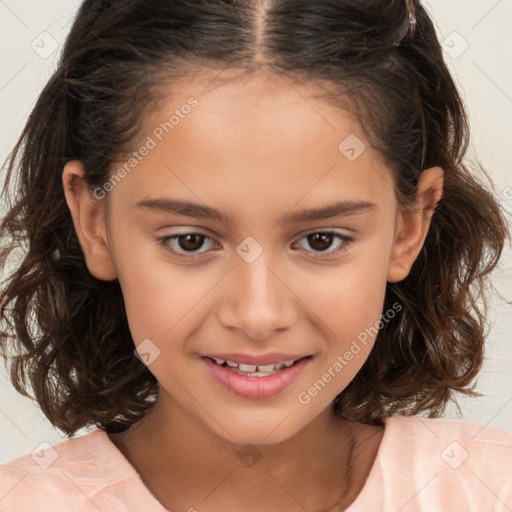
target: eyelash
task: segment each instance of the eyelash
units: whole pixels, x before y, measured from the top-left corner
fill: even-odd
[[[332,235],[336,239],[340,240],[341,244],[337,249],[327,252],[312,252],[320,257],[320,259],[328,258],[345,252],[348,250],[348,246],[354,241],[354,239],[338,232],[330,231],[315,231],[304,234],[299,240],[299,241],[313,235],[320,234]],[[205,234],[191,232],[189,233],[182,233],[168,236],[158,239],[159,244],[168,252],[179,257],[194,259],[200,257],[208,251],[204,251],[200,253],[192,254],[183,254],[171,248],[170,241],[179,239],[181,237],[185,237],[189,235],[194,235],[206,239],[213,240]]]

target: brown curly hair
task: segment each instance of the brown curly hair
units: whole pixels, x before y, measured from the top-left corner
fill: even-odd
[[[497,264],[509,234],[505,216],[491,189],[493,183],[478,163],[474,165],[490,182],[485,187],[463,161],[470,136],[466,110],[445,62],[433,23],[419,0],[179,0],[164,2],[141,0],[86,0],[81,6],[64,47],[58,67],[43,90],[5,167],[7,171],[2,195],[7,212],[1,224],[0,264],[6,275],[0,290],[0,349],[5,360],[11,360],[10,375],[16,390],[30,398],[28,383],[48,421],[71,437],[79,428],[95,426],[111,433],[122,431],[143,417],[156,400],[159,383],[146,366],[136,357],[118,281],[101,281],[89,274],[65,199],[61,177],[64,165],[71,160],[82,160],[91,190],[107,182],[112,165],[141,133],[143,115],[156,106],[165,86],[206,67],[219,69],[234,65],[249,70],[268,69],[292,80],[316,81],[331,85],[328,101],[354,109],[373,147],[380,151],[393,170],[397,200],[403,208],[411,208],[421,170],[440,165],[445,173],[443,197],[436,207],[426,241],[406,280],[387,284],[385,310],[398,300],[403,309],[380,330],[371,354],[355,378],[331,403],[337,413],[348,420],[381,426],[385,416],[428,413],[429,418],[440,415],[455,392],[478,396],[471,384],[481,368],[484,353],[487,277]]]

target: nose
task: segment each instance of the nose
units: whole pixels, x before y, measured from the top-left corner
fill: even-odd
[[[293,292],[292,283],[287,283],[273,267],[277,267],[270,262],[264,253],[253,262],[249,264],[240,257],[235,263],[235,267],[230,274],[224,288],[224,297],[218,310],[218,318],[223,326],[239,333],[243,337],[258,341],[272,336],[275,332],[284,330],[291,327],[297,320],[297,306],[300,302]]]

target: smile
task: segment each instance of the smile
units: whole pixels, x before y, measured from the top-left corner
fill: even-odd
[[[279,394],[293,383],[310,363],[312,356],[307,356],[299,359],[283,361],[282,363],[270,364],[263,366],[243,364],[217,358],[217,361],[210,357],[201,357],[211,377],[224,389],[235,395],[251,399],[266,399]]]

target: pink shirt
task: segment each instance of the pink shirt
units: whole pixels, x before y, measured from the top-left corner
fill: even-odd
[[[512,512],[512,434],[497,428],[456,420],[409,417],[392,417],[385,420],[385,430],[377,456],[365,485],[355,501],[345,512],[441,512]],[[167,512],[144,484],[136,471],[103,431],[95,430],[83,436],[70,439],[32,455],[26,455],[6,464],[0,473],[0,512],[35,512],[40,511],[63,512]],[[202,511],[199,497],[197,503],[192,503],[190,511]]]

